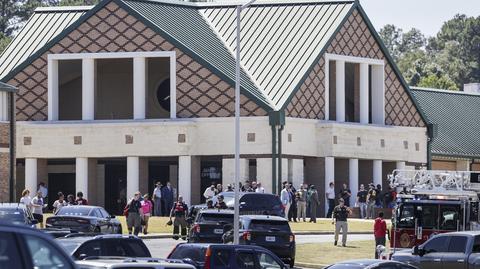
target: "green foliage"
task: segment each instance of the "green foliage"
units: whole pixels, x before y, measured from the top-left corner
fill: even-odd
[[[426,44],[426,39],[419,29],[412,28],[409,32],[404,33],[402,29],[390,24],[386,24],[380,31],[379,34],[383,41],[395,61],[396,61],[404,54],[413,50],[416,50],[425,46]]]
[[[450,90],[457,91],[459,90],[457,86],[451,79],[444,75],[436,76],[438,75],[431,74],[429,75],[421,78],[419,83],[418,84],[419,87],[433,88]]]
[[[4,35],[1,32],[0,35],[0,52],[1,52],[7,47],[11,40],[11,37],[8,37]]]

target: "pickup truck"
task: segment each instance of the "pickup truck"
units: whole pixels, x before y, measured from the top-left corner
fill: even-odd
[[[392,260],[403,262],[419,267],[421,269],[480,269],[480,231],[465,231],[463,232],[455,232],[435,235],[422,244],[410,250],[397,251],[391,256]]]

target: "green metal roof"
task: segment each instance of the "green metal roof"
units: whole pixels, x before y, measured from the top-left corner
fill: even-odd
[[[433,89],[419,88],[412,87],[411,92],[416,100],[420,108],[426,116],[429,122],[433,123],[436,127],[436,134],[432,141],[431,149],[432,155],[474,158],[480,158],[480,135],[479,137],[480,123],[477,116],[480,115],[480,95],[461,92]]]
[[[0,78],[4,78],[9,73],[28,58],[60,33],[67,27],[76,21],[87,11],[93,7],[88,6],[82,6],[78,7],[59,7],[37,8],[25,25],[3,52],[0,57]]]
[[[16,92],[17,90],[16,88],[8,84],[1,82],[0,83],[0,92]]]

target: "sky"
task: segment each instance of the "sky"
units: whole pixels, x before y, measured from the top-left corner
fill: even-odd
[[[455,14],[464,14],[477,17],[480,16],[480,0],[360,0],[360,3],[375,27],[378,30],[386,24],[393,24],[407,32],[411,28],[419,29],[427,36],[434,36],[440,29],[444,22],[454,17]]]

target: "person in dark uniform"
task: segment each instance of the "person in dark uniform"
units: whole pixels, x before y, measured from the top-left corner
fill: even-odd
[[[338,240],[340,230],[342,230],[342,246],[345,247],[346,245],[348,230],[348,224],[347,219],[351,212],[350,208],[349,208],[345,205],[344,201],[341,197],[339,200],[339,205],[336,206],[333,211],[332,218],[332,224],[335,224],[335,239],[334,244],[336,247]]]
[[[186,215],[188,211],[188,207],[183,201],[183,197],[179,195],[177,202],[175,202],[172,209],[170,213],[170,220],[174,217],[175,217],[173,223],[174,226],[173,231],[173,239],[178,240],[179,238],[179,230],[181,227],[181,236],[183,240],[187,240],[186,239],[187,226]]]
[[[215,208],[220,209],[228,209],[228,208],[225,202],[224,203],[224,199],[223,195],[218,195],[218,200],[215,205]]]
[[[140,192],[136,192],[133,197],[130,201],[127,206],[128,208],[127,223],[128,233],[131,234],[133,233],[136,237],[138,235],[142,227],[141,225],[141,221],[143,217],[142,208],[140,200]]]

